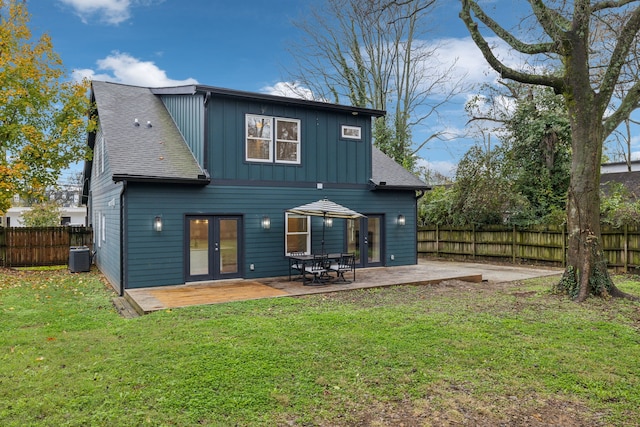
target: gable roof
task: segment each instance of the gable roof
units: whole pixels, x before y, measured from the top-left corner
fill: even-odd
[[[147,88],[96,81],[92,81],[93,96],[97,109],[102,133],[105,139],[105,153],[108,158],[114,181],[126,180],[135,181],[154,181],[207,184],[210,180],[208,174],[200,167],[162,101]]]
[[[417,177],[408,171],[376,147],[372,145],[372,175],[371,182],[377,190],[387,189],[392,190],[405,189],[426,190],[431,188]]]

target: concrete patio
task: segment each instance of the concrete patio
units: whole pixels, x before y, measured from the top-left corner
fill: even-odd
[[[525,266],[500,265],[420,259],[417,265],[394,267],[379,267],[356,270],[356,280],[350,283],[331,283],[324,285],[303,285],[301,281],[295,280],[289,281],[289,277],[280,277],[260,279],[230,280],[127,290],[120,304],[127,303],[140,315],[166,309],[264,298],[286,297],[380,287],[402,285],[428,285],[450,280],[459,280],[477,283],[481,286],[481,281],[496,281],[505,282],[552,275],[558,275],[562,273],[561,269]],[[348,273],[347,280],[351,277]]]

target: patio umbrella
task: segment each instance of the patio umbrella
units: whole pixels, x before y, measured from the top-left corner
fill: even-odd
[[[365,217],[364,215],[339,204],[331,201],[325,198],[311,203],[288,209],[287,212],[308,216],[318,216],[323,217],[323,231],[321,245],[323,255],[324,253],[324,243],[326,218],[335,218],[352,219]]]

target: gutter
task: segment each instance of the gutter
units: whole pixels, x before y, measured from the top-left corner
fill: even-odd
[[[197,178],[164,177],[154,176],[147,176],[124,174],[114,174],[112,178],[114,182],[126,182],[124,181],[133,182],[151,183],[174,184],[184,184],[203,185],[207,185],[211,182],[211,178],[208,172],[204,171],[203,173],[198,175]]]

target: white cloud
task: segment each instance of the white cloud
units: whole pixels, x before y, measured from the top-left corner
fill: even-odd
[[[266,86],[259,90],[263,93],[274,95],[294,98],[298,98],[308,100],[316,100],[312,91],[309,89],[303,86],[298,82],[278,82],[271,86]]]
[[[126,53],[114,52],[110,55],[97,61],[97,71],[92,69],[79,69],[73,71],[73,77],[77,80],[84,78],[134,85],[149,87],[156,87],[173,86],[198,83],[196,79],[190,78],[183,80],[176,80],[168,78],[165,71],[159,68],[154,62],[148,61],[143,61],[133,57]]]
[[[430,161],[423,159],[418,159],[418,167],[424,167],[429,170],[437,172],[444,176],[450,177],[454,177],[457,169],[457,164],[450,161]]]
[[[87,23],[92,16],[98,15],[100,20],[110,24],[118,24],[130,18],[131,14],[130,8],[131,4],[131,0],[59,0],[63,3],[73,8],[77,15],[81,18],[83,22]]]
[[[127,20],[131,17],[131,9],[135,6],[148,6],[165,0],[58,0],[62,3],[71,7],[84,23],[88,23],[90,18],[97,16],[99,20],[108,24],[116,25]]]

